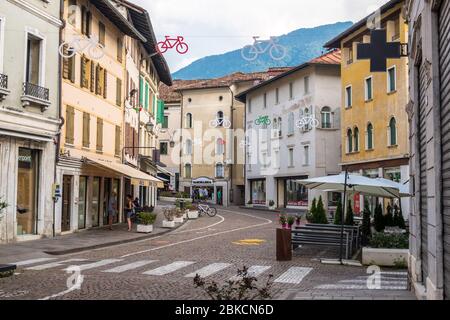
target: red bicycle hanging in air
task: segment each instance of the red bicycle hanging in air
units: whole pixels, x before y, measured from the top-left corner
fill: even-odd
[[[171,49],[175,47],[176,51],[180,54],[186,54],[189,48],[188,46],[184,41],[184,37],[180,36],[178,36],[175,38],[170,38],[170,36],[165,36],[165,41],[161,41],[157,43],[157,48],[160,53],[164,53]]]

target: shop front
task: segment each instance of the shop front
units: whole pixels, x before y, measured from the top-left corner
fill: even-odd
[[[221,205],[227,207],[229,202],[228,195],[229,190],[228,187],[228,181],[224,180],[215,180],[208,177],[201,177],[194,179],[190,182],[182,182],[181,185],[184,189],[192,197],[193,195],[198,199],[217,205]]]
[[[258,206],[265,206],[267,205],[266,200],[266,179],[256,179],[254,180],[250,180],[250,199],[252,204]]]

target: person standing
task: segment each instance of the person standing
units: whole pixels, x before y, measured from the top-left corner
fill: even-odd
[[[109,225],[109,229],[112,230],[113,219],[116,217],[118,209],[117,206],[117,193],[113,191],[109,198],[108,205],[108,213]]]
[[[124,207],[126,217],[127,219],[128,227],[128,231],[131,232],[132,225],[131,220],[131,218],[133,214],[133,202],[132,197],[131,195],[127,195],[126,199],[125,208]]]
[[[222,191],[220,188],[217,193],[217,203],[218,205],[222,205]]]

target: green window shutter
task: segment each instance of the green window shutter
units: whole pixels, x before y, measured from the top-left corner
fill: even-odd
[[[145,109],[148,110],[149,108],[149,86],[147,82],[145,84]]]
[[[160,100],[158,100],[157,103],[158,107],[157,108],[157,115],[156,120],[157,118],[157,123],[159,124],[164,122],[164,101]]]
[[[142,77],[140,77],[139,82],[139,102],[140,106],[139,107],[143,106],[144,102],[143,99],[144,101],[144,85]]]

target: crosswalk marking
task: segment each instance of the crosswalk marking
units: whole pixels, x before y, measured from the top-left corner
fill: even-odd
[[[52,260],[56,260],[56,258],[36,258],[38,259],[33,259],[22,261],[17,262],[13,263],[14,265],[19,266],[24,266],[38,263],[43,262],[51,261]]]
[[[324,285],[316,286],[315,289],[337,290],[369,290],[368,286],[366,285],[361,285],[341,284],[328,284]],[[381,284],[380,288],[372,289],[370,290],[407,290],[407,285],[385,285]]]
[[[49,263],[35,266],[26,268],[26,270],[31,270],[40,271],[44,270],[61,266],[67,263],[75,262],[79,262],[86,261],[86,259],[71,259],[67,260],[54,262]]]
[[[131,263],[119,266],[116,267],[108,270],[103,271],[103,272],[110,273],[120,273],[131,270],[139,268],[144,266],[158,261],[159,260],[141,260],[143,261],[138,261]]]
[[[185,276],[186,277],[194,277],[198,274],[200,277],[204,278],[214,274],[218,272],[231,266],[232,266],[232,264],[226,263],[213,263]]]
[[[155,269],[144,272],[145,273],[142,274],[159,276],[168,274],[175,271],[193,264],[196,262],[188,261],[178,261],[167,265],[159,267]]]
[[[303,279],[306,276],[313,270],[312,268],[296,267],[292,267],[289,269],[275,280],[273,281],[277,283],[300,284]]]
[[[381,279],[382,286],[383,285],[396,285],[401,284],[399,285],[405,284],[405,285],[407,284],[406,280],[391,280]],[[340,283],[353,284],[363,283],[367,283],[367,280],[353,279],[355,280],[344,280],[340,281]]]
[[[247,272],[249,276],[254,277],[256,277],[263,273],[271,268],[271,266],[252,266],[250,267],[249,267]],[[242,278],[236,275],[232,277],[231,276],[230,281],[236,281]]]
[[[77,265],[80,269],[80,271],[83,271],[92,269],[104,266],[110,264],[122,261],[122,259],[103,259],[105,260],[100,260],[100,261],[88,264],[81,265]],[[68,268],[62,270],[67,271],[70,269]]]

